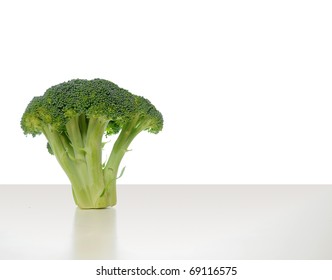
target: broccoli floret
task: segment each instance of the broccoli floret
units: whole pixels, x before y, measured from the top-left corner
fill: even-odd
[[[116,180],[118,176],[119,165],[131,142],[140,132],[147,131],[155,134],[161,131],[163,127],[163,116],[152,103],[143,97],[135,95],[111,82],[103,79],[86,80],[80,79],[75,79],[54,86],[45,91],[44,96],[34,97],[28,105],[21,119],[21,126],[25,134],[37,135],[44,134],[48,142],[47,147],[50,154],[54,155],[70,180],[75,203],[81,208],[103,208],[116,205]],[[110,154],[104,165],[102,162],[103,136],[113,135],[119,133]]]

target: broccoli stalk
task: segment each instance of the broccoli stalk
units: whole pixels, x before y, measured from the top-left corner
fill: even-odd
[[[22,117],[21,126],[25,134],[37,135],[43,133],[47,139],[49,152],[54,155],[71,182],[73,196],[76,204],[81,208],[104,208],[116,205],[116,183],[122,158],[128,150],[130,144],[139,133],[145,130],[152,133],[157,133],[163,129],[163,119],[161,113],[145,98],[134,95],[111,82],[99,79],[91,80],[84,80],[76,79],[54,86],[47,90],[42,97],[34,97],[27,107]],[[106,162],[102,163],[103,136],[116,134],[120,132],[114,144],[110,155]]]

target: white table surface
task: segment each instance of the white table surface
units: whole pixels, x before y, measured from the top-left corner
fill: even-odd
[[[80,210],[74,204],[69,185],[0,185],[0,259],[246,259],[332,259],[332,186],[316,185],[157,185],[118,185],[118,203],[116,207],[102,210]]]

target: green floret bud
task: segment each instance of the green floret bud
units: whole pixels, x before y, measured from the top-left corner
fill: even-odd
[[[161,114],[150,101],[141,96],[137,96],[109,81],[101,79],[87,80],[75,79],[54,86],[45,91],[44,96],[34,97],[28,105],[21,119],[21,126],[25,134],[37,135],[44,134],[48,142],[47,147],[49,153],[55,156],[71,182],[73,194],[76,204],[82,208],[101,208],[116,205],[116,180],[120,163],[132,140],[143,130],[153,133],[157,133],[163,129],[163,118]],[[120,133],[113,146],[112,152],[106,162],[102,165],[102,149],[104,145],[102,141],[103,135],[114,135]]]

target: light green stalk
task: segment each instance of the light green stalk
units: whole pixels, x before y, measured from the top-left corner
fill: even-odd
[[[70,180],[72,185],[72,190],[75,202],[81,208],[103,208],[115,205],[117,200],[116,187],[116,182],[121,161],[133,139],[143,130],[149,125],[137,116],[124,125],[114,145],[111,153],[104,168],[102,165],[102,138],[109,121],[99,118],[90,118],[88,119],[83,116],[75,116],[66,125],[66,134],[57,132],[45,127],[43,131],[58,161]]]

